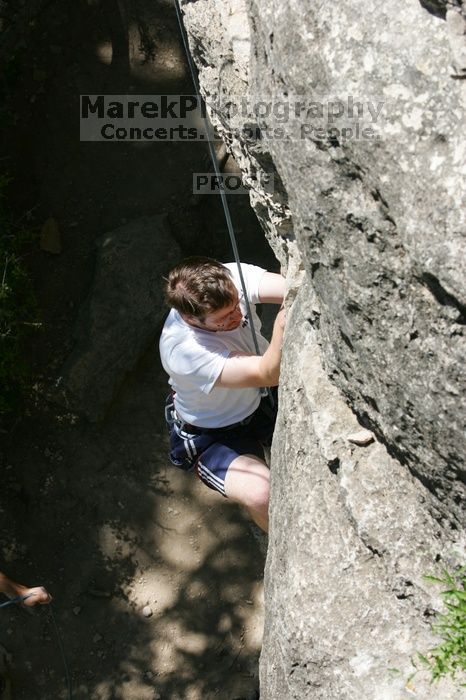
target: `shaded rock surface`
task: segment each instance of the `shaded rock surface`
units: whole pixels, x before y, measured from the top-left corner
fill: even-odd
[[[133,369],[140,358],[154,340],[166,312],[163,301],[163,276],[178,260],[180,255],[178,246],[169,231],[165,216],[151,216],[138,219],[105,234],[97,242],[96,265],[94,279],[87,303],[83,306],[76,329],[77,343],[58,380],[57,400],[63,401],[67,407],[91,420],[99,420],[104,416],[126,373]]]
[[[463,80],[464,4],[399,1],[386,5],[375,2],[308,3],[303,0],[232,0],[219,6],[211,0],[183,4],[190,43],[211,117],[251,186],[251,202],[288,280],[289,327],[283,362],[280,420],[274,445],[270,543],[266,574],[266,628],[262,655],[261,698],[407,698],[413,692],[426,699],[461,697],[450,681],[432,689],[422,672],[407,686],[412,656],[434,645],[429,622],[440,601],[421,575],[464,561],[464,525],[465,321],[466,141],[464,137],[466,86]],[[345,437],[365,427],[373,431],[377,441],[365,447],[352,446]],[[274,175],[274,194],[259,184],[264,171]]]

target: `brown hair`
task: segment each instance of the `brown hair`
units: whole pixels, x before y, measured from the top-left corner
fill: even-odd
[[[185,259],[170,271],[165,288],[165,300],[168,305],[184,315],[193,316],[202,320],[204,316],[232,304],[236,298],[236,289],[229,270],[223,265],[212,258],[201,256],[192,256]]]

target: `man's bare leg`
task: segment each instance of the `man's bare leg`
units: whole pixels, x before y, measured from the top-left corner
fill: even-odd
[[[264,532],[268,532],[269,481],[270,473],[266,463],[251,453],[239,456],[231,462],[225,477],[225,493],[228,498],[236,501],[246,507],[252,519]]]

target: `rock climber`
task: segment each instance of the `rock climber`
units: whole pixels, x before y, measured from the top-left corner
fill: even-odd
[[[169,272],[165,292],[166,302],[171,308],[161,335],[160,352],[163,366],[168,375],[172,391],[166,402],[166,416],[170,433],[170,460],[177,466],[188,471],[195,471],[205,485],[226,497],[245,506],[254,522],[264,531],[268,531],[269,470],[264,458],[263,445],[270,444],[277,412],[269,397],[261,395],[261,387],[277,387],[279,380],[281,353],[285,320],[283,304],[286,280],[280,275],[250,264],[240,264],[252,315],[249,319],[236,262],[224,264],[207,257],[195,256],[184,260]],[[257,302],[283,305],[276,316],[270,343],[260,334],[261,324],[255,308]],[[251,321],[256,331],[260,355],[255,352],[250,325]]]

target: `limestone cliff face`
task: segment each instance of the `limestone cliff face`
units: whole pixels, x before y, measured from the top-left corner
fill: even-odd
[[[404,688],[412,669],[409,657],[432,646],[429,619],[438,602],[422,574],[463,561],[464,491],[465,346],[466,294],[464,239],[466,228],[466,140],[464,136],[466,97],[466,9],[461,2],[398,0],[388,4],[373,0],[312,3],[306,0],[200,0],[183,4],[190,43],[212,119],[251,184],[251,202],[288,279],[288,329],[284,352],[279,426],[274,444],[270,542],[266,573],[267,617],[261,665],[261,699],[302,699],[405,698],[413,691],[424,699],[461,697],[449,682],[432,690],[421,672]],[[371,429],[377,440],[359,447],[347,439],[363,425]],[[274,175],[274,192],[264,185],[264,172]]]

